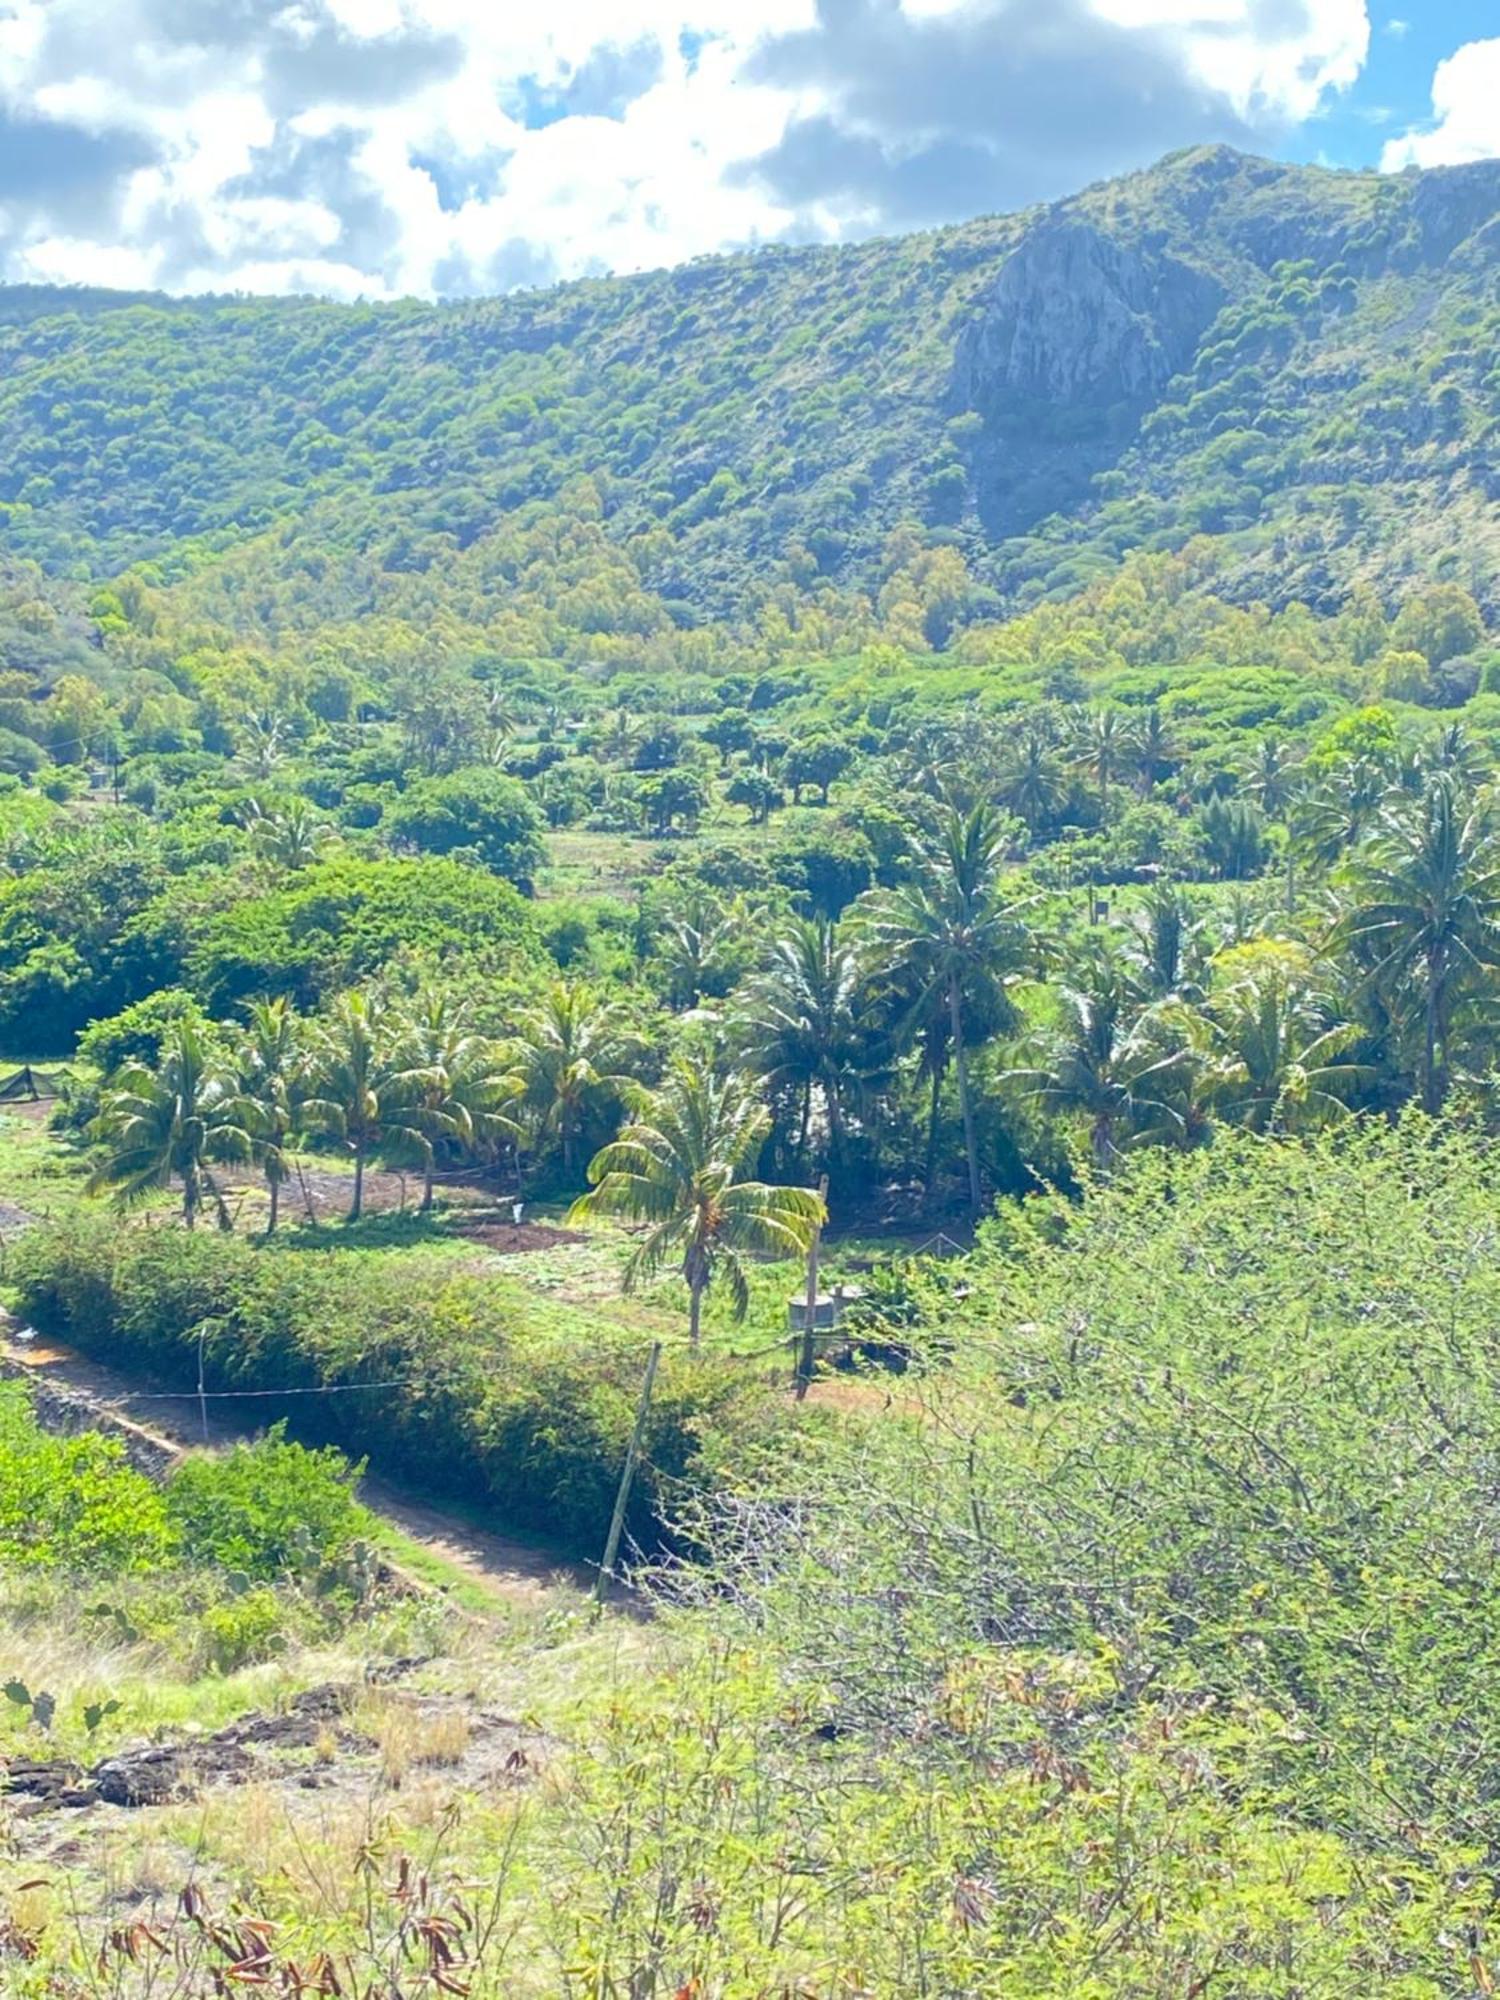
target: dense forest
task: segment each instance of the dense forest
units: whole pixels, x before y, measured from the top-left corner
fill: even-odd
[[[0,1160],[6,1301],[34,1335],[153,1385],[289,1427],[155,1484],[41,1436],[23,1395],[0,1405],[0,1630],[18,1656],[9,1751],[88,1747],[316,1692],[321,1647],[364,1653],[364,1690],[306,1743],[307,1772],[363,1770],[385,1829],[277,1839],[249,1790],[163,1837],[211,1886],[140,1938],[100,1890],[0,1931],[40,1993],[209,1993],[245,1968],[292,1991],[726,1995],[1470,1995],[1495,1984],[1489,1542],[1500,924],[1500,165],[1380,177],[1270,164],[1216,147],[1036,212],[847,248],[782,248],[461,306],[0,292]],[[391,1584],[347,1460],[567,1558],[596,1560],[628,1450],[619,1510],[651,1635],[561,1595],[534,1621]],[[491,1918],[383,1874],[386,1843],[431,1855],[425,1883],[494,1881]],[[420,1756],[370,1687],[422,1672]],[[839,1338],[790,1340],[788,1295],[819,1305],[819,1256]],[[104,1663],[68,1673],[35,1636],[48,1620]],[[45,1530],[43,1492],[76,1507],[78,1549]],[[414,1766],[451,1772],[447,1804],[412,1784]],[[477,1756],[503,1707],[509,1763]]]

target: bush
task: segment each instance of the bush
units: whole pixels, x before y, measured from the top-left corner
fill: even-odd
[[[354,1496],[360,1472],[335,1449],[309,1450],[286,1439],[280,1424],[264,1439],[217,1456],[195,1456],[182,1462],[167,1487],[166,1507],[189,1559],[260,1579],[308,1575],[346,1558],[368,1517]]]
[[[122,1444],[91,1431],[71,1438],[49,1436],[38,1426],[27,1389],[19,1383],[0,1383],[0,1563],[20,1568],[114,1573],[148,1571],[169,1564],[177,1550],[177,1532],[157,1488],[127,1462]]]
[[[267,1659],[284,1650],[283,1608],[274,1591],[264,1585],[204,1610],[200,1618],[203,1650],[207,1665],[217,1673],[226,1674]]]
[[[528,1531],[573,1554],[598,1554],[630,1432],[643,1359],[637,1345],[577,1344],[535,1329],[536,1303],[489,1278],[402,1267],[397,1273],[355,1250],[308,1257],[292,1248],[165,1227],[120,1228],[104,1215],[86,1214],[29,1230],[11,1254],[21,1311],[39,1330],[185,1391],[196,1383],[198,1329],[209,1322],[204,1348],[210,1388],[297,1389],[340,1384],[345,1394],[298,1397],[278,1412],[302,1441],[368,1453],[380,1468],[442,1495],[490,1510],[501,1524]],[[703,1478],[705,1441],[718,1429],[747,1436],[760,1425],[764,1392],[729,1363],[668,1357],[662,1368],[627,1526],[643,1547],[661,1543],[666,1512],[681,1490]],[[402,1389],[353,1393],[348,1384],[400,1381]]]

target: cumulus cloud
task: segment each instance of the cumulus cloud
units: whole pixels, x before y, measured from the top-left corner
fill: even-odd
[[[1381,162],[1386,171],[1469,162],[1500,155],[1500,38],[1469,42],[1436,68],[1432,91],[1433,121],[1388,142]]]
[[[1204,137],[1259,143],[1307,117],[1357,76],[1370,36],[1363,0],[763,0],[567,0],[547,10],[480,0],[0,0],[0,269],[9,278],[164,285],[167,289],[315,289],[343,296],[481,292],[607,269],[639,268],[778,237],[832,237],[1026,203]]]

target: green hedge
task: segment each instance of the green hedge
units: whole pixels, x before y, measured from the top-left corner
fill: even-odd
[[[86,1214],[29,1231],[12,1259],[21,1314],[42,1332],[175,1390],[196,1388],[198,1329],[207,1320],[206,1376],[210,1389],[300,1390],[339,1386],[341,1394],[265,1398],[254,1414],[311,1444],[331,1444],[436,1496],[457,1499],[569,1553],[598,1556],[634,1414],[644,1357],[635,1346],[593,1345],[537,1333],[513,1295],[480,1277],[388,1264],[366,1253],[301,1251],[160,1225],[123,1227],[113,1216]],[[729,1363],[667,1358],[661,1369],[627,1529],[643,1547],[661,1546],[666,1497],[702,1471],[712,1439],[758,1429],[768,1408],[767,1392]],[[345,1384],[406,1384],[362,1391]]]

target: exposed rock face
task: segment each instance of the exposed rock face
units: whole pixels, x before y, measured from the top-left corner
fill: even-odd
[[[1185,364],[1226,298],[1215,277],[1172,255],[1121,242],[1083,219],[1058,215],[1038,225],[1005,263],[979,314],[961,336],[955,363],[955,390],[962,404],[990,417],[1010,398],[1095,407],[1148,403]]]
[[[1411,214],[1418,233],[1422,254],[1429,263],[1443,260],[1478,231],[1487,231],[1493,252],[1493,225],[1500,216],[1500,160],[1487,160],[1428,171],[1413,179],[1411,195]]]

